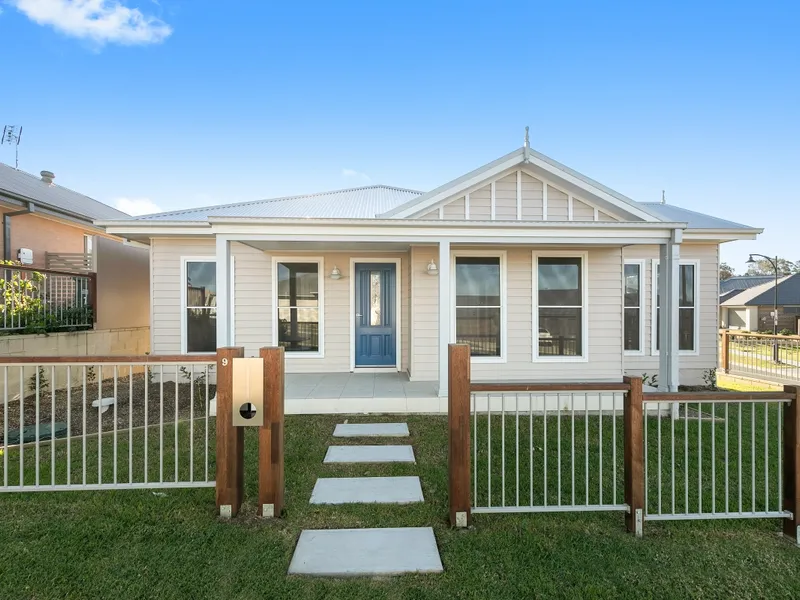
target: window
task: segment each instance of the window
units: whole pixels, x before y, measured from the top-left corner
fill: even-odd
[[[538,256],[535,260],[536,327],[534,356],[539,357],[584,357],[585,332],[584,327],[585,289],[584,256]]]
[[[455,320],[456,342],[470,344],[472,357],[488,357],[501,358],[503,354],[503,315],[502,296],[502,256],[455,256]]]
[[[93,250],[93,235],[84,234],[84,254],[92,254]]]
[[[624,320],[623,347],[626,352],[634,353],[641,352],[643,348],[643,319],[644,293],[642,284],[643,262],[626,262],[624,266]]]
[[[678,327],[679,347],[680,351],[692,352],[696,350],[695,340],[697,329],[696,291],[697,287],[697,266],[693,264],[679,264],[679,302]],[[656,306],[654,322],[655,340],[654,351],[658,351],[660,347],[660,287],[659,282],[660,265],[654,261],[654,286],[656,290],[655,299]]]
[[[196,353],[215,352],[217,348],[216,339],[216,261],[186,260],[185,265],[185,309],[186,313],[185,344],[187,353]]]
[[[320,274],[322,270],[320,262],[313,261],[293,262],[279,260],[275,262],[276,281],[277,344],[284,348],[286,352],[318,356],[321,351],[320,335],[321,329],[320,317],[321,293]]]

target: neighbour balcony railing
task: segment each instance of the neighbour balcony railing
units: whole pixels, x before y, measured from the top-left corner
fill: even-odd
[[[78,272],[92,272],[94,269],[92,254],[88,253],[57,253],[45,252],[46,270]]]

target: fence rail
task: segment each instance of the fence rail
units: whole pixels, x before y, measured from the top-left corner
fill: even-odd
[[[4,359],[0,364],[0,375],[4,388],[2,399],[2,492],[143,488],[214,487],[214,423],[210,419],[210,404],[216,389],[215,357],[179,356],[162,357],[128,356],[124,357],[47,357]]]
[[[0,307],[2,311],[1,331],[17,331],[32,328],[45,331],[92,327],[96,313],[96,277],[94,273],[78,274],[74,272],[40,269],[14,265],[3,267],[3,286],[5,294]]]
[[[800,336],[759,334],[729,330],[722,330],[720,334],[720,368],[727,373],[782,383],[793,383],[800,382]]]
[[[93,271],[93,262],[91,253],[57,253],[45,252],[45,263],[48,270],[76,271],[83,272],[89,272]]]

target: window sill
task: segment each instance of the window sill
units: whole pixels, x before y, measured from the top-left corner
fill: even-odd
[[[471,364],[503,364],[507,363],[507,359],[503,356],[499,357],[491,357],[471,356]]]
[[[303,359],[320,359],[324,358],[324,353],[318,353],[296,352],[289,352],[285,351],[284,355],[286,359],[302,358]]]
[[[542,357],[538,356],[534,356],[532,362],[535,363],[586,363],[589,361],[588,356],[548,356]]]
[[[624,356],[641,357],[645,356],[645,354],[644,350],[625,350],[624,352]]]

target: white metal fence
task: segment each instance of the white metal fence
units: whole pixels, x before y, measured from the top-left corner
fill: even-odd
[[[692,399],[682,402],[679,419],[658,419],[667,404],[648,400],[645,393],[643,441],[644,445],[645,521],[668,520],[792,517],[783,507],[783,405],[792,400],[783,398],[748,401],[728,401]]]
[[[95,359],[72,359],[68,362],[49,362],[45,359],[0,363],[0,377],[3,383],[2,404],[2,487],[3,492],[141,488],[214,487],[214,421],[210,419],[210,404],[215,395],[215,360],[181,357],[179,361],[137,357]]]
[[[472,513],[599,511],[626,511],[623,489],[623,390],[471,393]]]
[[[728,331],[720,335],[722,368],[732,374],[780,382],[793,383],[800,382],[800,336],[777,336]]]

